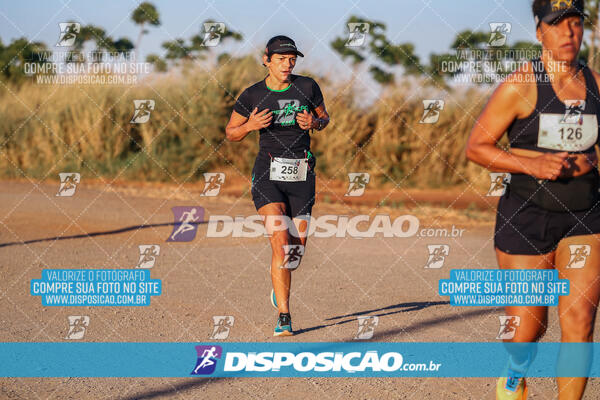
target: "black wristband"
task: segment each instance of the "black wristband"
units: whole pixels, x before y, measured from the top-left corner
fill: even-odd
[[[318,118],[317,117],[318,125],[316,129],[319,131],[323,128],[323,123],[322,119]]]

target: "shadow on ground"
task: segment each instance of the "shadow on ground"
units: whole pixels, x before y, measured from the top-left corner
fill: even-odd
[[[96,232],[87,233],[75,235],[51,237],[45,238],[33,239],[25,241],[16,242],[0,243],[0,248],[5,247],[19,245],[25,245],[33,243],[43,242],[47,241],[79,239],[91,237],[118,234],[125,232],[142,229],[167,226],[174,226],[176,223],[171,222],[169,223],[162,223],[138,225],[131,226],[112,230]],[[190,222],[189,225],[199,225],[208,223],[208,221],[204,221],[200,222]]]
[[[380,316],[403,312],[416,311],[430,306],[447,305],[450,303],[445,301],[443,302],[422,302],[402,303],[377,309],[363,311],[345,315],[333,317],[326,319],[328,321],[350,317],[355,317],[350,319],[317,326],[300,330],[296,332],[298,334],[330,326],[347,323],[356,320],[358,316],[369,314]],[[170,395],[175,395],[180,392],[195,388],[199,388],[223,381],[235,379],[236,378],[211,378],[199,379],[193,378],[166,387],[147,391],[122,398],[122,400],[147,399],[152,399],[163,396]],[[495,309],[483,309],[481,310],[475,310],[455,315],[445,316],[438,317],[412,324],[408,326],[391,329],[374,334],[373,339],[375,340],[384,336],[400,333],[414,332],[429,327],[459,319],[466,319],[495,313]],[[372,313],[388,310],[396,310],[391,312],[385,312],[377,314]]]

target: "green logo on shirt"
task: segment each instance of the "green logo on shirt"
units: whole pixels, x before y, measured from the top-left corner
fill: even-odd
[[[274,124],[279,124],[283,126],[293,126],[296,122],[296,113],[304,110],[308,111],[308,107],[304,105],[305,106],[300,106],[300,100],[278,100],[280,110],[273,110],[273,113],[276,117]]]

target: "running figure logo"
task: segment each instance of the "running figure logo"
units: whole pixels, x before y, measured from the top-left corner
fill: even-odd
[[[486,196],[491,197],[496,197],[503,196],[509,183],[511,179],[511,173],[504,173],[490,172],[490,187],[486,195]]]
[[[560,121],[561,124],[583,124],[583,119],[582,112],[584,111],[586,102],[583,100],[565,100],[565,113],[563,117]]]
[[[77,184],[80,183],[80,173],[59,173],[59,177],[61,182],[58,192],[55,196],[62,197],[70,197],[74,195],[76,188]]]
[[[230,331],[233,326],[235,320],[233,316],[212,316],[214,325],[213,328],[212,333],[209,338],[215,340],[223,340],[228,338]]]
[[[69,47],[73,45],[77,35],[80,31],[80,23],[72,22],[65,23],[59,23],[60,34],[58,42],[55,46],[58,47]]]
[[[218,195],[221,188],[225,181],[225,173],[204,173],[205,185],[203,190],[201,196],[213,197]]]
[[[491,34],[488,43],[489,47],[495,47],[504,46],[507,40],[507,36],[511,31],[512,27],[511,23],[505,22],[499,23],[490,23]]]
[[[364,45],[366,40],[367,35],[370,29],[370,23],[348,23],[349,34],[349,38],[345,44],[346,47],[360,47]]]
[[[301,259],[304,254],[304,245],[283,245],[284,253],[285,254],[283,263],[280,268],[284,268],[294,270],[299,266]]]
[[[367,340],[372,338],[376,327],[378,324],[379,319],[378,316],[363,316],[357,318],[358,324],[358,328],[357,333],[354,338],[356,340]]]
[[[520,326],[520,316],[499,316],[500,322],[500,328],[496,339],[501,340],[509,340],[513,338],[516,332],[516,328]]]
[[[449,245],[442,244],[440,245],[427,245],[428,250],[429,254],[427,262],[424,268],[434,269],[438,269],[442,267],[445,261],[445,257],[449,255]]]
[[[167,242],[188,242],[194,240],[197,232],[198,224],[203,221],[204,209],[198,206],[178,206],[172,208],[175,220],[173,230],[171,235],[167,240]]]
[[[198,357],[196,365],[194,369],[191,373],[191,375],[208,375],[212,374],[215,370],[217,365],[217,359],[221,359],[222,355],[222,346],[211,346],[201,345],[195,347]]]
[[[569,245],[570,253],[570,259],[566,267],[566,268],[579,269],[584,267],[588,256],[590,255],[591,249],[591,245]]]
[[[144,268],[146,269],[151,268],[155,265],[156,258],[160,253],[160,245],[139,245],[140,256],[136,268]]]
[[[89,316],[68,316],[69,330],[65,338],[65,339],[74,340],[82,339],[89,324],[90,319]]]
[[[366,173],[348,173],[349,183],[348,189],[344,196],[354,197],[363,196],[366,186],[370,180],[370,174],[365,172]]]
[[[201,46],[212,47],[216,47],[219,43],[221,38],[221,34],[225,34],[225,24],[221,22],[205,22],[203,25],[203,37],[202,41]]]
[[[419,121],[419,123],[426,124],[434,124],[438,122],[441,110],[443,110],[445,104],[444,100],[436,99],[427,99],[423,100],[424,110],[423,116]]]
[[[133,100],[134,104],[134,114],[130,122],[131,123],[135,123],[139,124],[148,122],[152,111],[155,109],[155,101],[150,99],[144,100]]]

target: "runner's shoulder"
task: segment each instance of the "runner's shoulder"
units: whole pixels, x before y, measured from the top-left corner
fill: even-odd
[[[519,92],[526,91],[532,91],[537,89],[535,70],[535,68],[531,61],[521,64],[515,71],[510,74],[502,84],[505,87],[510,90],[518,90]]]
[[[264,91],[264,83],[263,85],[264,80],[265,79],[262,80],[257,82],[248,87],[243,92],[254,93],[258,91]]]
[[[312,78],[308,76],[299,75],[291,74],[290,78],[292,83],[298,87],[309,87],[309,88],[318,83]]]
[[[588,68],[591,72],[595,80],[598,87],[600,88],[600,73],[599,73],[593,69],[592,68]]]
[[[537,88],[536,77],[534,71],[533,65],[530,61],[523,64],[506,78],[497,88],[494,97],[499,98],[502,103],[510,104],[511,106],[519,108],[524,104],[527,108],[531,108],[531,104],[535,105],[537,97]]]

